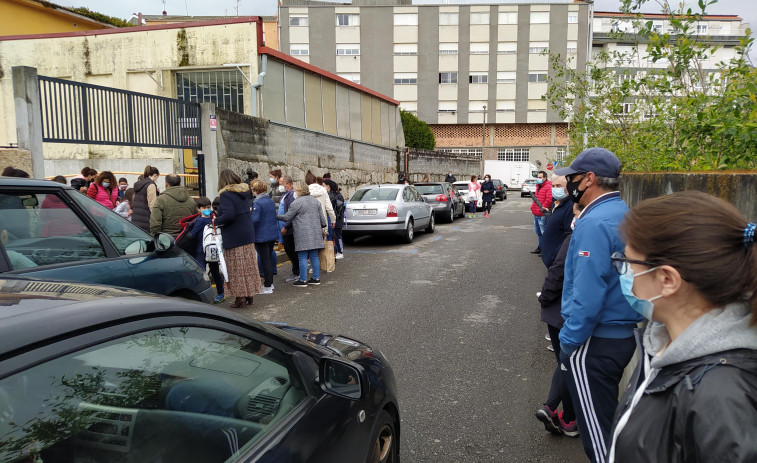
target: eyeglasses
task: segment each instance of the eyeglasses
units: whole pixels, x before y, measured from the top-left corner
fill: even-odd
[[[622,274],[626,273],[630,264],[637,264],[651,267],[655,267],[659,265],[659,264],[654,263],[646,261],[631,259],[627,258],[624,253],[620,252],[614,252],[611,256],[611,260],[618,274]]]

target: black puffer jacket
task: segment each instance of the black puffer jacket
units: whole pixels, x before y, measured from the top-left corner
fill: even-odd
[[[564,274],[564,267],[572,233],[572,229],[568,229],[568,233],[563,238],[562,244],[547,272],[542,288],[541,293],[538,299],[541,306],[541,320],[546,323],[557,328],[562,328],[564,321],[561,314],[561,302],[563,290]]]
[[[656,462],[675,463],[716,462],[720,463],[757,462],[757,351],[749,349],[736,349],[689,360],[662,368],[646,389],[641,399],[630,415],[627,423],[617,438],[614,462]],[[620,402],[615,419],[615,423],[630,406],[636,387],[629,387]],[[643,366],[640,362],[631,385],[640,383]]]

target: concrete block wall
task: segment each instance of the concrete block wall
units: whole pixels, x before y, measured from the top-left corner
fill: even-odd
[[[430,176],[430,181],[443,181],[447,174],[451,170],[458,181],[469,180],[472,175],[479,175],[480,163],[479,158],[475,158],[463,156],[457,156],[434,151],[410,150],[408,157],[408,177],[414,182],[420,182],[426,174]]]
[[[32,168],[31,152],[27,150],[15,148],[2,148],[0,151],[0,171],[9,166],[23,170],[33,176],[34,176]]]

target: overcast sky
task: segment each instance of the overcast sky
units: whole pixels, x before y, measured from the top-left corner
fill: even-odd
[[[276,15],[277,0],[115,0],[56,0],[58,4],[75,7],[84,6],[94,11],[128,20],[132,14],[140,12],[147,15],[161,14],[164,10],[173,15],[221,16],[247,15]],[[711,14],[735,14],[740,16],[755,29],[757,29],[757,0],[721,0],[706,11]],[[620,0],[595,0],[595,10],[600,11],[618,11]],[[446,3],[454,4],[458,3],[462,4],[469,3],[481,4],[494,3],[515,3],[503,1],[468,0],[450,0]],[[644,12],[659,12],[660,10],[656,0],[650,0]],[[444,0],[413,0],[414,3],[441,4]],[[753,47],[751,55],[753,63],[757,64],[757,47]],[[695,10],[697,1],[688,1]],[[671,5],[677,5],[679,0],[670,0]],[[531,3],[524,0],[516,3]],[[560,0],[551,0],[555,3],[560,3]],[[343,0],[347,4],[350,0]]]

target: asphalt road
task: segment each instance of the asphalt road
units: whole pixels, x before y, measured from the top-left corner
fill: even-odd
[[[398,380],[402,426],[401,455],[405,463],[444,462],[586,462],[579,440],[548,434],[533,415],[546,398],[555,360],[545,341],[546,327],[540,320],[535,293],[540,289],[546,272],[540,258],[529,253],[536,245],[529,199],[521,199],[515,191],[508,200],[495,204],[491,218],[459,219],[451,224],[438,224],[435,234],[417,233],[414,243],[406,245],[390,239],[361,238],[346,248],[345,258],[337,262],[336,272],[321,275],[322,285],[298,289],[282,281],[291,272],[289,263],[280,264],[273,295],[258,295],[245,313],[260,321],[277,321],[353,337],[380,349],[389,359]]]

